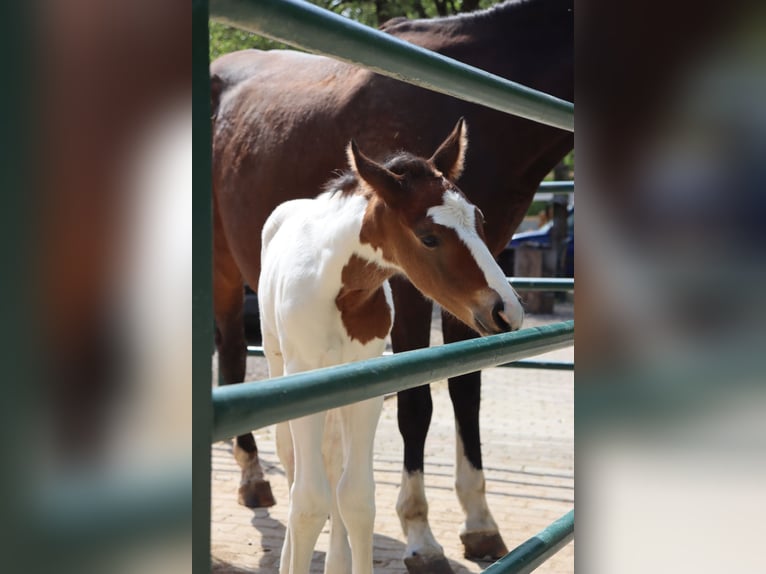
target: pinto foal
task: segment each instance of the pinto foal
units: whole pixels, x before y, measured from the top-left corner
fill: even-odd
[[[388,279],[396,273],[404,274],[422,292],[484,336],[520,328],[523,310],[483,240],[483,214],[468,202],[453,182],[461,174],[467,143],[466,128],[462,117],[450,135],[427,160],[402,151],[381,165],[364,156],[352,140],[347,150],[351,171],[328,184],[326,191],[314,199],[298,199],[281,204],[268,218],[262,233],[262,270],[258,287],[264,350],[272,377],[381,356],[393,323],[393,302]],[[308,574],[314,545],[327,517],[331,516],[330,548],[324,568],[328,574],[371,574],[374,518],[373,440],[384,398],[379,397],[331,411],[303,417],[277,426],[278,451],[291,485],[288,521],[279,574]],[[326,420],[339,427],[342,447],[322,453]]]

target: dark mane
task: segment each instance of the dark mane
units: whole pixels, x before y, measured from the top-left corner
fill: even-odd
[[[390,156],[382,162],[385,167],[397,175],[406,175],[410,178],[415,179],[423,178],[431,176],[435,173],[433,167],[424,159],[404,151],[400,151]],[[321,189],[321,193],[330,193],[334,196],[338,194],[343,197],[356,193],[359,182],[357,177],[352,170],[347,170],[324,184]]]
[[[358,179],[354,173],[350,170],[341,173],[341,174],[336,177],[326,182],[322,187],[320,193],[329,193],[333,196],[339,193],[341,197],[351,195],[355,192],[358,186]]]

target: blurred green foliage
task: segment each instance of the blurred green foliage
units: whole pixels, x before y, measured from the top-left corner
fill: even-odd
[[[289,47],[280,43],[239,29],[215,22],[209,21],[209,40],[210,60],[212,61],[224,54],[240,50],[253,48],[266,50],[271,49],[283,49]]]
[[[423,18],[442,16],[472,11],[491,6],[501,0],[344,0],[313,0],[312,3],[372,27],[377,27],[388,19],[396,17]],[[210,22],[210,61],[224,54],[239,50],[253,48],[261,49],[290,48],[283,44],[215,22]]]

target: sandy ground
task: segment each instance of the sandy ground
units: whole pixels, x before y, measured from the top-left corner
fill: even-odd
[[[488,503],[508,547],[513,548],[574,507],[574,373],[510,368],[497,368],[484,371],[482,393],[482,439]],[[232,457],[230,443],[213,444],[212,509],[212,549],[215,572],[222,574],[245,572],[276,574],[286,522],[287,504],[287,483],[276,455],[273,426],[255,432],[262,461],[278,504],[270,509],[252,510],[238,505],[236,499],[240,471]],[[462,513],[453,490],[454,448],[454,424],[446,380],[432,385],[434,414],[426,445],[426,490],[429,501],[431,526],[456,574],[480,573],[489,563],[464,560],[458,534]],[[375,574],[401,574],[407,572],[401,559],[405,546],[395,507],[402,466],[402,444],[396,423],[396,398],[386,398],[375,441],[376,515],[374,562]],[[536,571],[543,573],[562,574],[574,572],[574,543],[571,543]],[[574,318],[572,303],[557,302],[554,315],[527,316],[525,327]],[[312,563],[311,573],[322,573],[329,529],[327,525],[319,538]],[[247,381],[267,378],[265,359],[248,358]],[[540,356],[556,360],[573,360],[575,350],[571,347]],[[439,320],[435,320],[431,344],[440,344]]]

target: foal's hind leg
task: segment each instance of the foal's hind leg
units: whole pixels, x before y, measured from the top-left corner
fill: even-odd
[[[308,574],[314,547],[323,526],[326,522],[331,508],[331,494],[322,456],[322,444],[326,412],[321,412],[289,421],[289,425],[293,441],[295,460],[295,469],[294,482],[291,489],[287,533],[280,566],[280,574]],[[285,375],[314,369],[319,365],[292,361],[288,358],[285,363]]]
[[[343,451],[345,463],[340,481],[337,487],[337,501],[340,514],[348,534],[352,557],[352,574],[373,574],[373,536],[375,513],[375,488],[373,470],[373,450],[375,433],[383,404],[383,396],[340,408],[340,413],[343,442]],[[328,573],[336,574],[337,570],[327,570]]]
[[[295,476],[295,459],[293,443],[289,422],[284,421],[276,424],[276,445],[278,456],[284,468],[288,484],[288,490],[291,491]],[[284,373],[284,358],[280,349],[278,338],[262,323],[262,331],[264,354],[268,364],[269,378],[281,377]],[[280,574],[290,574],[290,562],[291,542],[289,528],[285,533],[281,554]]]
[[[489,556],[494,559],[504,556],[508,551],[487,505],[482,461],[479,422],[479,414],[481,391],[481,383],[480,372],[476,372],[449,379],[449,390],[454,410],[456,425],[456,493],[466,518],[460,530],[460,537],[463,544],[465,557],[481,559]],[[443,330],[445,343],[477,337],[475,333],[454,319],[443,315]]]
[[[328,412],[322,449],[323,457],[331,491],[330,537],[328,550],[325,560],[324,574],[352,574],[352,560],[348,537],[348,532],[341,516],[338,503],[338,486],[343,472],[344,460],[344,449],[342,445],[341,416],[339,409],[335,409]]]
[[[218,352],[218,364],[223,384],[239,383],[244,380],[246,365],[246,343],[244,335],[243,310],[244,304],[244,288],[240,272],[229,251],[221,224],[216,212],[214,231],[214,309],[216,325],[216,344]],[[269,483],[265,479],[259,462],[257,448],[252,434],[248,433],[236,437],[234,447],[234,456],[242,470],[239,491],[239,503],[249,507],[269,507],[275,504]]]

